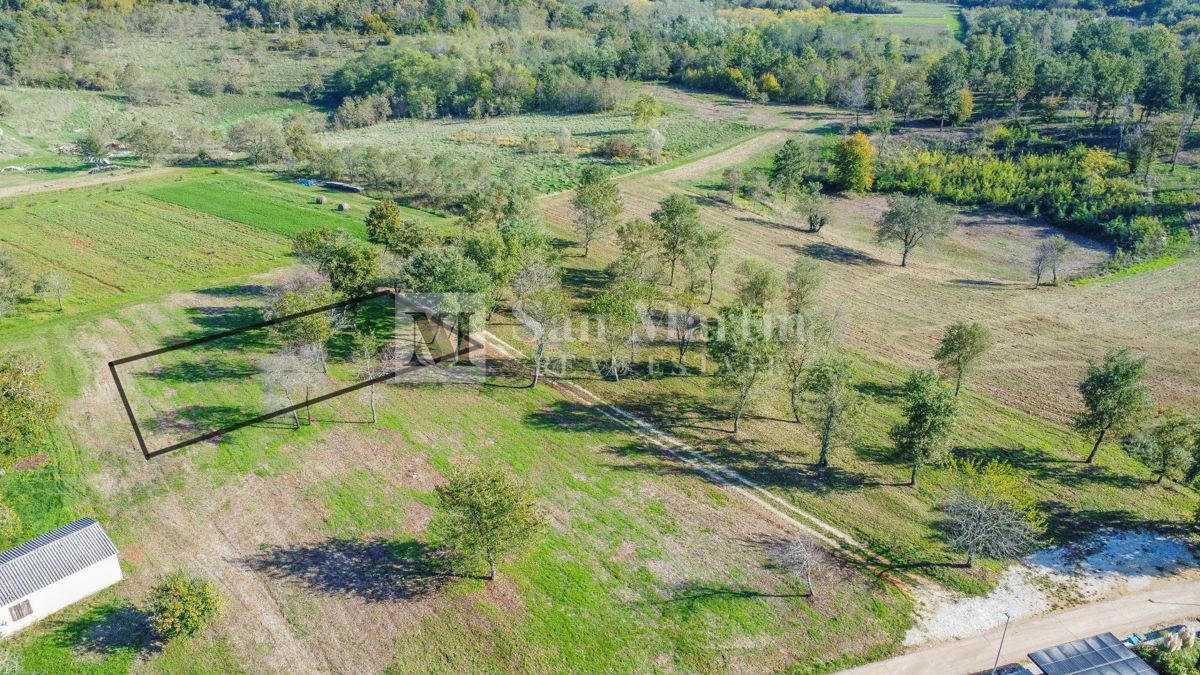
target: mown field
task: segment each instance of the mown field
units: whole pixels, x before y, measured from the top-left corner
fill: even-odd
[[[732,436],[729,401],[704,374],[711,371],[700,348],[689,356],[691,369],[686,377],[672,374],[673,347],[640,347],[636,376],[614,384],[585,369],[571,372],[583,385],[700,445],[715,459],[735,467],[822,518],[856,535],[902,568],[922,571],[958,589],[981,593],[994,582],[997,566],[970,573],[954,566],[957,556],[942,545],[937,505],[952,486],[953,473],[942,470],[927,471],[917,490],[907,487],[907,469],[890,458],[887,431],[899,418],[899,388],[911,367],[934,368],[932,354],[945,327],[957,320],[981,321],[993,330],[995,348],[968,384],[954,441],[959,456],[1002,459],[1024,471],[1052,521],[1051,537],[1066,542],[1104,527],[1158,527],[1185,532],[1198,499],[1192,490],[1169,484],[1154,486],[1148,469],[1109,444],[1094,467],[1080,463],[1091,445],[1068,428],[1080,404],[1075,387],[1090,358],[1099,358],[1108,347],[1128,345],[1150,356],[1150,386],[1161,406],[1195,401],[1200,353],[1186,335],[1200,297],[1191,286],[1200,268],[1194,259],[1151,272],[1088,287],[1031,290],[1025,261],[1037,242],[1055,229],[1009,215],[980,212],[964,213],[954,237],[916,252],[909,268],[899,268],[899,252],[874,244],[872,224],[886,208],[882,197],[830,199],[832,222],[819,234],[808,233],[785,203],[724,202],[710,193],[717,165],[734,163],[750,168],[761,163],[762,151],[748,157],[733,153],[711,157],[714,170],[669,172],[621,184],[627,217],[647,216],[664,196],[680,190],[697,198],[704,223],[728,228],[735,241],[718,276],[715,308],[731,299],[735,263],[752,255],[776,263],[783,272],[798,255],[819,261],[826,275],[818,304],[838,316],[838,336],[856,362],[857,385],[868,410],[859,442],[834,454],[833,467],[823,479],[814,468],[816,442],[808,425],[794,424],[782,384],[767,384],[741,434]],[[582,301],[608,281],[603,269],[618,253],[610,242],[593,246],[592,258],[581,259],[573,249],[564,259],[568,282]],[[567,198],[558,196],[544,203],[555,232],[564,240],[573,240]],[[1074,265],[1086,266],[1104,258],[1107,248],[1078,236]],[[660,363],[655,373],[647,372],[652,357]]]
[[[583,164],[602,161],[610,166],[615,173],[622,174],[646,168],[642,162],[602,160],[592,155],[595,149],[612,136],[627,135],[636,146],[644,147],[645,132],[632,129],[632,115],[627,109],[613,112],[582,115],[529,114],[478,121],[440,121],[399,120],[359,129],[321,134],[322,140],[334,146],[360,144],[380,147],[395,147],[430,155],[445,154],[486,160],[499,173],[514,170],[541,192],[554,192],[572,187]],[[674,162],[745,139],[759,132],[755,127],[737,119],[703,119],[686,107],[671,105],[666,116],[654,125],[666,138],[662,165],[670,165]],[[561,152],[556,141],[556,136],[563,127],[571,131],[574,146],[571,154]]]
[[[18,265],[31,279],[50,269],[65,272],[73,286],[64,302],[65,314],[71,315],[188,287],[202,280],[285,265],[290,248],[289,238],[299,231],[321,226],[337,227],[365,237],[363,219],[371,201],[363,196],[306,187],[244,171],[179,170],[166,177],[120,182],[95,187],[58,191],[0,200],[0,247],[14,256]],[[32,298],[19,307],[14,315],[0,321],[0,331],[59,318],[56,305]],[[440,218],[409,210],[410,215],[438,223]],[[336,211],[339,201],[350,205],[349,212]],[[330,202],[317,205],[316,197],[323,194]]]
[[[385,389],[378,426],[363,424],[368,409],[360,395],[317,406],[314,424],[295,432],[265,423],[148,463],[137,452],[103,362],[186,333],[211,330],[210,317],[233,316],[261,305],[261,286],[278,280],[278,274],[171,296],[63,330],[52,327],[14,345],[49,358],[51,377],[66,399],[66,409],[38,468],[13,470],[0,477],[0,485],[33,529],[87,513],[103,520],[122,551],[127,580],[119,587],[55,617],[4,646],[29,672],[124,672],[131,667],[158,672],[199,671],[423,670],[740,670],[796,666],[824,671],[895,650],[909,621],[910,604],[896,589],[830,559],[818,576],[819,595],[804,598],[797,580],[775,563],[778,549],[796,535],[644,448],[632,434],[598,416],[579,417],[570,401],[548,388],[524,389],[525,374],[498,370],[487,386]],[[496,583],[439,573],[425,528],[437,504],[430,493],[454,467],[478,461],[506,465],[532,485],[552,524],[531,550],[502,566]],[[214,578],[231,603],[223,618],[202,638],[161,647],[150,640],[141,608],[157,574],[179,567]],[[33,501],[19,497],[39,476],[44,487]]]
[[[901,14],[873,15],[864,15],[876,19],[885,30],[896,33],[907,38],[933,40],[940,38],[949,38],[961,40],[965,37],[966,27],[963,22],[958,5],[927,2],[901,1],[891,3],[900,8]]]

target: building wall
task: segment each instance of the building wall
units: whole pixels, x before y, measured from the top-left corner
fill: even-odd
[[[6,637],[51,614],[122,580],[123,576],[116,556],[111,556],[13,603],[0,608],[0,637]],[[30,601],[32,613],[16,622],[12,620],[9,608],[26,600]]]

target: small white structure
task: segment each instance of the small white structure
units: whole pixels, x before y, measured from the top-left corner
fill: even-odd
[[[0,637],[6,637],[55,612],[122,580],[123,576],[118,561],[118,552],[113,542],[95,520],[82,518],[0,554]]]

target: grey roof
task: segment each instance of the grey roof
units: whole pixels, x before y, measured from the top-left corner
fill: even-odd
[[[115,545],[97,522],[89,518],[82,518],[69,524],[44,534],[0,554],[0,606],[8,605],[117,553]]]
[[[1111,633],[1105,633],[1028,654],[1029,658],[1047,675],[1155,675],[1155,671]]]

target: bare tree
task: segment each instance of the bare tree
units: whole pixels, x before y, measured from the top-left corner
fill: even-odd
[[[321,351],[319,347],[311,344],[286,349],[266,358],[260,365],[264,381],[264,398],[273,403],[286,400],[289,406],[294,399],[293,392],[303,391],[303,400],[308,424],[312,423],[311,408],[309,404],[313,392],[324,380]],[[299,428],[299,416],[293,411],[294,427]]]
[[[71,285],[71,279],[60,271],[49,271],[39,277],[34,284],[34,291],[47,300],[53,299],[57,305],[58,311],[63,311],[63,297],[69,292]]]
[[[684,372],[684,360],[687,349],[697,341],[702,334],[705,324],[699,309],[701,302],[698,296],[691,290],[684,289],[675,295],[675,303],[668,317],[668,337],[675,340],[678,351],[678,368],[680,372]]]
[[[1035,287],[1040,286],[1042,278],[1047,271],[1052,275],[1052,283],[1057,286],[1059,282],[1060,271],[1075,246],[1062,235],[1055,235],[1050,238],[1041,242],[1035,251],[1032,267],[1035,277]]]
[[[967,568],[973,566],[976,555],[982,554],[997,559],[1012,559],[1031,549],[1038,540],[1038,532],[1029,522],[1025,514],[1010,504],[960,491],[946,501],[942,507],[947,519],[948,542],[953,549],[965,552]]]
[[[387,371],[388,364],[383,357],[384,353],[383,347],[374,333],[368,331],[355,336],[355,356],[358,363],[359,376],[364,380],[373,380],[383,376]],[[377,395],[376,382],[369,385],[368,397],[371,414],[371,424],[377,424]]]
[[[819,569],[820,563],[815,545],[810,544],[801,539],[796,541],[786,548],[781,557],[782,566],[794,574],[803,577],[808,588],[808,596],[816,595],[812,578],[814,572]]]
[[[860,116],[861,112],[866,106],[868,102],[868,96],[866,88],[866,81],[864,77],[860,76],[850,81],[841,94],[841,101],[847,107],[853,110],[855,117],[854,127],[859,128]]]

